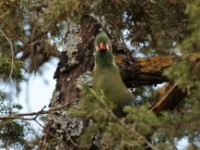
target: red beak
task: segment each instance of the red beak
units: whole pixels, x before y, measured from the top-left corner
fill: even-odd
[[[105,50],[106,49],[103,43],[100,43],[99,48],[99,50]]]

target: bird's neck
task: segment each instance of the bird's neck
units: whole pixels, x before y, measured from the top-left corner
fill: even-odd
[[[112,53],[108,51],[100,51],[96,52],[95,58],[95,62],[96,66],[103,67],[109,67],[115,65],[115,63],[113,59]]]

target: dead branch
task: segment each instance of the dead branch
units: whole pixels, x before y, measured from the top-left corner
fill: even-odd
[[[46,111],[44,110],[46,107],[45,105],[40,111],[28,113],[15,114],[10,116],[0,116],[0,120],[13,119],[28,120],[36,120],[38,116],[43,114],[47,114],[51,112],[59,110],[65,108],[67,106],[68,106],[74,102],[78,101],[77,100],[77,99],[72,101],[68,103],[67,103],[55,108],[50,109]],[[33,116],[35,117],[27,118],[25,117],[28,116]]]
[[[182,91],[178,86],[177,84],[174,84],[161,98],[151,109],[153,112],[158,113],[164,110],[172,110],[178,106],[178,105],[184,98],[187,94],[187,92],[186,91]]]

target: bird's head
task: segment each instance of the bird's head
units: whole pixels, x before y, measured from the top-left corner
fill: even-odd
[[[95,47],[96,51],[101,51],[112,50],[110,41],[107,35],[105,35],[107,34],[102,32],[100,33],[96,36],[95,43]]]
[[[100,33],[96,36],[95,43],[95,50],[96,48],[95,57],[95,62],[96,66],[109,66],[114,64],[112,52],[111,43],[107,35],[105,35],[107,34],[102,32]]]

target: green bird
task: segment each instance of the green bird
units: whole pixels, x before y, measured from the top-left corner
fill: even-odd
[[[123,82],[121,77],[120,74],[119,69],[113,58],[111,43],[108,37],[105,33],[102,32],[97,35],[95,41],[95,50],[96,48],[95,57],[95,66],[93,72],[94,79],[94,84],[93,86],[94,90],[103,90],[104,93],[107,99],[108,100],[113,102],[115,106],[113,110],[114,114],[118,117],[124,117],[127,113],[123,112],[123,108],[126,106],[131,106],[135,105],[135,98],[133,94],[129,91]]]

